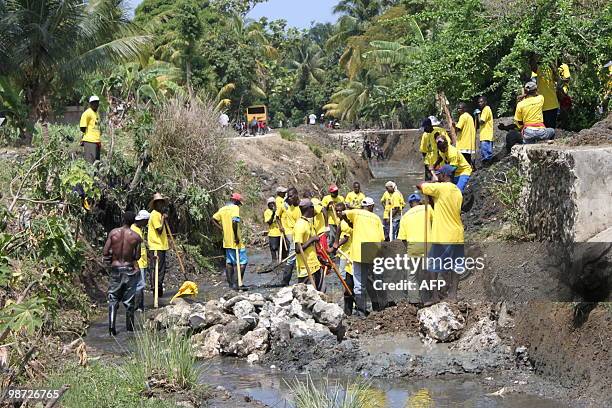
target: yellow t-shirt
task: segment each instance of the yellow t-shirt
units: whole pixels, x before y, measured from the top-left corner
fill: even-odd
[[[351,207],[352,208],[361,208],[361,204],[364,199],[365,199],[365,195],[362,191],[357,194],[353,190],[346,195],[345,200],[346,205]]]
[[[491,108],[489,106],[485,106],[480,114],[480,118],[478,119],[482,122],[480,129],[480,141],[493,141],[494,132],[493,125],[493,116]]]
[[[514,119],[517,126],[521,127],[518,122],[522,122],[523,126],[540,128],[544,128],[543,111],[542,107],[544,102],[544,98],[542,95],[540,95],[527,97],[518,103],[516,109]]]
[[[405,201],[401,193],[397,190],[390,194],[387,190],[383,195],[380,201],[385,206],[384,210],[383,219],[389,219],[389,215],[392,213],[392,209],[396,208],[400,208],[400,212],[405,205]],[[396,215],[395,218],[399,217],[399,215]]]
[[[548,68],[541,68],[539,67],[533,76],[537,76],[537,82],[538,94],[542,95],[544,99],[542,110],[545,111],[559,108],[559,104],[557,96],[556,85],[556,79],[552,69]]]
[[[341,220],[340,227],[341,232],[340,235],[340,241],[346,237],[349,239],[342,245],[339,248],[346,256],[339,254],[340,259],[350,259],[350,250],[352,243],[352,229],[346,221]],[[352,263],[348,261],[344,271],[352,275],[353,274]]]
[[[367,243],[374,243],[379,244],[384,241],[384,232],[382,223],[379,217],[375,214],[367,210],[361,209],[354,209],[345,211],[346,216],[353,225],[353,232],[349,256],[353,262],[362,262],[362,244]]]
[[[313,204],[315,213],[314,220],[314,227],[317,234],[320,235],[327,231],[327,226],[325,222],[325,217],[323,211],[323,206],[318,198],[312,198],[311,200]]]
[[[442,244],[456,244],[464,242],[464,229],[461,218],[461,208],[463,199],[462,194],[455,184],[449,182],[429,183],[422,184],[422,190],[425,195],[434,197],[434,205],[435,209],[432,228],[432,235],[431,242]]]
[[[408,242],[408,254],[414,256],[424,256],[424,245],[426,242],[431,240],[431,225],[434,213],[432,207],[428,205],[427,208],[427,214],[425,214],[425,205],[417,205],[406,212],[401,220],[398,235],[398,239],[403,240]],[[425,233],[425,228],[427,228],[427,233]]]
[[[317,235],[313,224],[301,216],[297,221],[294,228],[294,243],[304,244],[312,237]],[[308,248],[304,248],[304,256],[312,274],[319,270],[321,266],[316,253],[316,244],[312,244]],[[297,277],[302,278],[308,276],[308,272],[304,263],[304,258],[296,250],[297,256],[297,268],[298,272]]]
[[[569,66],[564,63],[559,66],[558,71],[558,75],[560,79],[567,80],[571,79],[571,76]],[[562,86],[563,92],[567,95],[569,91],[569,87],[568,83],[564,81]]]
[[[433,127],[433,131],[429,133],[424,132],[421,138],[420,148],[420,152],[426,154],[424,158],[424,163],[429,166],[434,165],[437,158],[437,150],[438,152],[437,144],[435,140],[435,135],[438,134],[443,135],[446,139],[448,144],[451,145],[451,140],[447,132],[444,128],[438,127]]]
[[[334,210],[330,205],[329,209],[328,207],[329,204],[333,202],[334,204],[336,203],[343,202],[345,201],[343,196],[339,195],[335,198],[334,198],[329,194],[325,196],[324,196],[322,200],[322,204],[324,208],[328,208],[328,222],[329,225],[336,225],[334,217]]]
[[[463,155],[455,146],[449,145],[446,152],[440,151],[438,153],[444,164],[448,164],[456,168],[455,175],[457,177],[463,175],[471,176],[472,172],[472,168]]]
[[[476,144],[476,132],[473,118],[469,113],[465,112],[460,116],[456,127],[460,129],[456,146],[460,151],[468,153],[474,153]]]
[[[169,249],[167,233],[166,229],[161,227],[165,226],[163,224],[162,214],[156,210],[153,210],[151,213],[150,218],[148,222],[148,234],[147,234],[149,250],[155,251],[156,250],[167,250]],[[162,228],[162,232],[158,234],[157,229]]]
[[[282,206],[283,208],[285,204],[284,198],[280,197],[281,196],[276,196],[275,199],[276,208],[276,212],[277,218],[281,221],[281,225],[285,228],[286,228],[286,223],[284,219],[286,216],[281,210]]]
[[[281,233],[280,229],[278,225],[278,221],[275,217],[275,212],[268,208],[264,211],[264,221],[268,226],[268,236],[271,237],[280,237]],[[271,220],[275,220],[271,223],[273,224],[268,224]]]
[[[84,111],[81,117],[79,126],[86,129],[82,139],[83,142],[99,143],[101,142],[99,125],[100,119],[99,114],[89,107],[88,109]]]
[[[140,227],[139,228],[136,224],[132,224],[131,226],[131,230],[137,233],[143,241],[141,244],[141,256],[138,261],[138,265],[140,269],[144,269],[148,267],[147,251],[145,243],[143,238],[143,233]]]
[[[234,220],[239,222],[238,227],[238,236],[241,237],[240,218],[240,207],[232,203],[220,208],[213,216],[213,219],[217,221],[222,225],[223,231],[223,247],[227,249],[236,249],[235,239],[233,227],[233,222]],[[240,245],[238,249],[244,248],[244,242],[240,238]]]
[[[297,221],[301,216],[301,211],[299,206],[291,206],[284,202],[281,206],[277,208],[277,216],[281,218],[284,230],[286,235],[293,235],[293,230],[295,225]]]

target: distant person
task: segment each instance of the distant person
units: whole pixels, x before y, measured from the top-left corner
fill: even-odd
[[[352,184],[353,190],[346,195],[345,200],[346,205],[348,209],[357,209],[361,208],[361,203],[365,198],[365,194],[361,190],[360,182],[356,181]]]
[[[169,242],[166,228],[167,218],[166,210],[167,200],[160,193],[155,193],[152,200],[149,204],[149,208],[153,209],[149,217],[147,234],[149,253],[151,260],[150,264],[152,268],[151,279],[151,287],[153,291],[157,290],[158,297],[163,297],[164,291],[164,281],[167,268],[167,253],[169,249]],[[155,268],[157,268],[158,276],[158,285],[156,289],[155,285]]]
[[[372,158],[372,152],[371,145],[370,141],[366,140],[365,139],[363,146],[363,148],[365,156],[366,159],[369,160]]]
[[[460,116],[458,122],[452,124],[459,133],[456,146],[458,150],[462,153],[470,165],[472,164],[472,155],[475,154],[476,148],[476,131],[474,121],[467,109],[467,105],[462,102],[457,105],[457,110]]]
[[[436,141],[438,148],[438,158],[434,166],[436,168],[443,165],[450,165],[455,171],[452,181],[459,189],[463,193],[469,181],[472,172],[472,168],[459,150],[453,146],[448,144],[447,140],[441,136],[437,136]],[[433,181],[437,181],[435,177]]]
[[[270,251],[272,262],[278,261],[278,252],[280,247],[281,239],[280,220],[277,216],[275,198],[271,197],[267,199],[267,207],[264,213],[264,221],[268,226],[268,233],[267,233]]]
[[[312,277],[316,289],[321,291],[325,277],[321,269],[321,264],[317,255],[317,245],[319,241],[319,237],[313,225],[309,220],[314,217],[314,206],[311,200],[307,199],[302,199],[299,203],[299,207],[302,215],[296,222],[293,235],[295,250],[297,257],[298,283],[310,283],[310,277]]]
[[[528,144],[554,139],[555,129],[546,127],[544,121],[542,108],[544,103],[544,97],[538,94],[538,88],[536,82],[530,81],[525,84],[524,88],[525,94],[523,99],[517,104],[514,119],[515,123],[519,129],[522,129],[523,143]]]
[[[96,161],[100,160],[101,143],[100,118],[98,111],[99,107],[99,97],[93,94],[89,99],[89,107],[82,113],[80,121],[80,129],[83,134],[81,145],[83,148],[83,156],[86,161],[93,164]]]
[[[433,174],[434,169],[433,166],[437,158],[437,145],[435,139],[437,135],[443,135],[451,145],[451,141],[446,130],[440,126],[440,121],[434,116],[430,116],[422,121],[421,128],[423,132],[420,143],[420,151],[423,157],[425,172],[425,180],[431,179]]]
[[[464,242],[464,228],[461,218],[461,210],[463,199],[461,192],[451,181],[454,170],[451,166],[445,165],[435,172],[439,182],[421,182],[416,186],[423,194],[433,198],[435,211],[432,222],[431,246],[427,258],[427,270],[428,280],[443,279],[448,289],[447,296],[450,301],[457,301],[458,273],[462,272],[459,267],[465,265]],[[437,303],[442,299],[438,289],[434,286],[429,302],[424,303],[428,306]]]
[[[317,117],[314,113],[312,113],[308,116],[309,124],[310,125],[316,125]]]
[[[126,311],[126,331],[134,331],[134,313],[136,290],[139,279],[139,269],[138,260],[141,256],[140,247],[143,239],[136,233],[130,229],[135,220],[135,216],[133,212],[128,211],[123,214],[121,227],[113,229],[109,234],[103,250],[104,257],[111,257],[111,270],[108,293],[109,309],[109,334],[113,336],[117,335],[116,326],[116,317],[120,302],[124,304]]]
[[[281,218],[288,250],[287,261],[282,279],[282,285],[288,286],[291,280],[296,262],[296,255],[294,241],[294,229],[297,222],[302,215],[299,205],[300,201],[299,194],[296,188],[292,187],[287,190],[285,199],[282,206],[277,208],[278,216]]]
[[[229,121],[230,123],[229,116],[224,112],[220,115],[219,119],[219,123],[221,127],[225,129],[226,128],[229,126]]]
[[[241,279],[243,278],[248,262],[247,252],[242,238],[240,208],[242,204],[242,199],[241,195],[237,193],[233,193],[230,197],[230,201],[224,206],[219,209],[212,217],[212,223],[223,233],[223,247],[225,251],[226,269],[226,279],[230,289],[239,289],[238,284],[238,264],[240,264]]]
[[[256,136],[258,132],[259,128],[259,123],[257,119],[255,118],[254,118],[249,122],[249,126],[250,132],[252,136]]]
[[[337,185],[333,184],[328,187],[329,194],[323,197],[322,204],[326,211],[328,215],[328,221],[329,231],[328,242],[332,243],[335,242],[338,233],[339,223],[339,219],[338,214],[335,213],[335,204],[340,202],[344,202],[345,200],[343,196],[339,195],[339,189]]]
[[[480,124],[480,142],[481,158],[484,166],[485,165],[489,164],[493,158],[493,140],[494,136],[493,121],[493,116],[492,111],[488,104],[487,98],[485,96],[481,96],[478,100],[480,111],[478,119]]]
[[[138,264],[140,272],[140,279],[136,288],[136,311],[145,312],[144,303],[144,290],[146,286],[148,271],[148,258],[147,247],[144,240],[143,228],[147,225],[150,218],[150,213],[146,210],[140,210],[135,218],[135,222],[131,225],[131,229],[138,234],[143,241],[141,244],[141,255],[138,260]]]
[[[557,126],[557,119],[559,112],[560,105],[559,98],[559,87],[562,92],[564,87],[568,91],[570,76],[569,68],[566,64],[562,64],[561,70],[556,70],[549,66],[543,66],[540,62],[540,57],[536,54],[532,54],[529,59],[529,63],[531,71],[531,81],[536,82],[538,91],[543,98],[543,103],[542,107],[543,115],[543,122],[545,127],[555,129]]]
[[[384,206],[383,221],[385,241],[391,241],[397,239],[397,237],[402,210],[405,205],[404,198],[397,188],[397,185],[392,181],[388,181],[385,185],[385,192],[381,198],[381,202]]]

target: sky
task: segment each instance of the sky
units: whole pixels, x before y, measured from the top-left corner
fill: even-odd
[[[256,20],[264,16],[269,18],[270,20],[283,19],[287,20],[289,26],[300,28],[309,28],[311,21],[320,22],[333,22],[338,18],[332,14],[332,9],[338,0],[268,0],[267,2],[258,4],[247,16]],[[131,9],[131,15],[138,4],[140,4],[141,0],[127,0],[126,2]]]

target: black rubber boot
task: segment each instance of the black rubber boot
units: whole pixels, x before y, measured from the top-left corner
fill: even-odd
[[[109,306],[109,333],[111,336],[115,336],[117,334],[116,329],[116,319],[118,307],[118,303],[110,303]]]
[[[294,265],[292,264],[287,264],[283,272],[282,284],[283,286],[287,286],[290,284],[291,278],[293,274]]]
[[[126,311],[126,331],[131,332],[135,331],[134,330],[134,312],[132,311]]]
[[[345,295],[344,298],[344,311],[345,315],[350,316],[352,315],[353,311],[353,305],[354,303],[353,296]]]
[[[356,308],[356,315],[360,317],[365,317],[368,315],[367,306],[366,295],[362,293],[363,294],[355,294],[354,297],[354,301]]]

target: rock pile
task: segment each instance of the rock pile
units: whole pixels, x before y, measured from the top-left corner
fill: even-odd
[[[267,299],[260,293],[230,295],[204,303],[189,303],[182,299],[177,299],[175,303],[164,308],[154,319],[158,329],[171,328],[191,335],[192,344],[197,357],[206,358],[222,355],[245,357],[251,362],[255,362],[271,348],[285,346],[291,338],[310,337],[318,341],[325,339],[341,340],[344,336],[343,311],[337,304],[328,302],[311,286],[300,284],[283,288]]]
[[[465,320],[461,313],[452,309],[449,304],[445,302],[441,302],[429,307],[421,309],[417,312],[417,318],[420,324],[422,332],[428,337],[439,342],[449,342],[457,339],[465,325]]]

